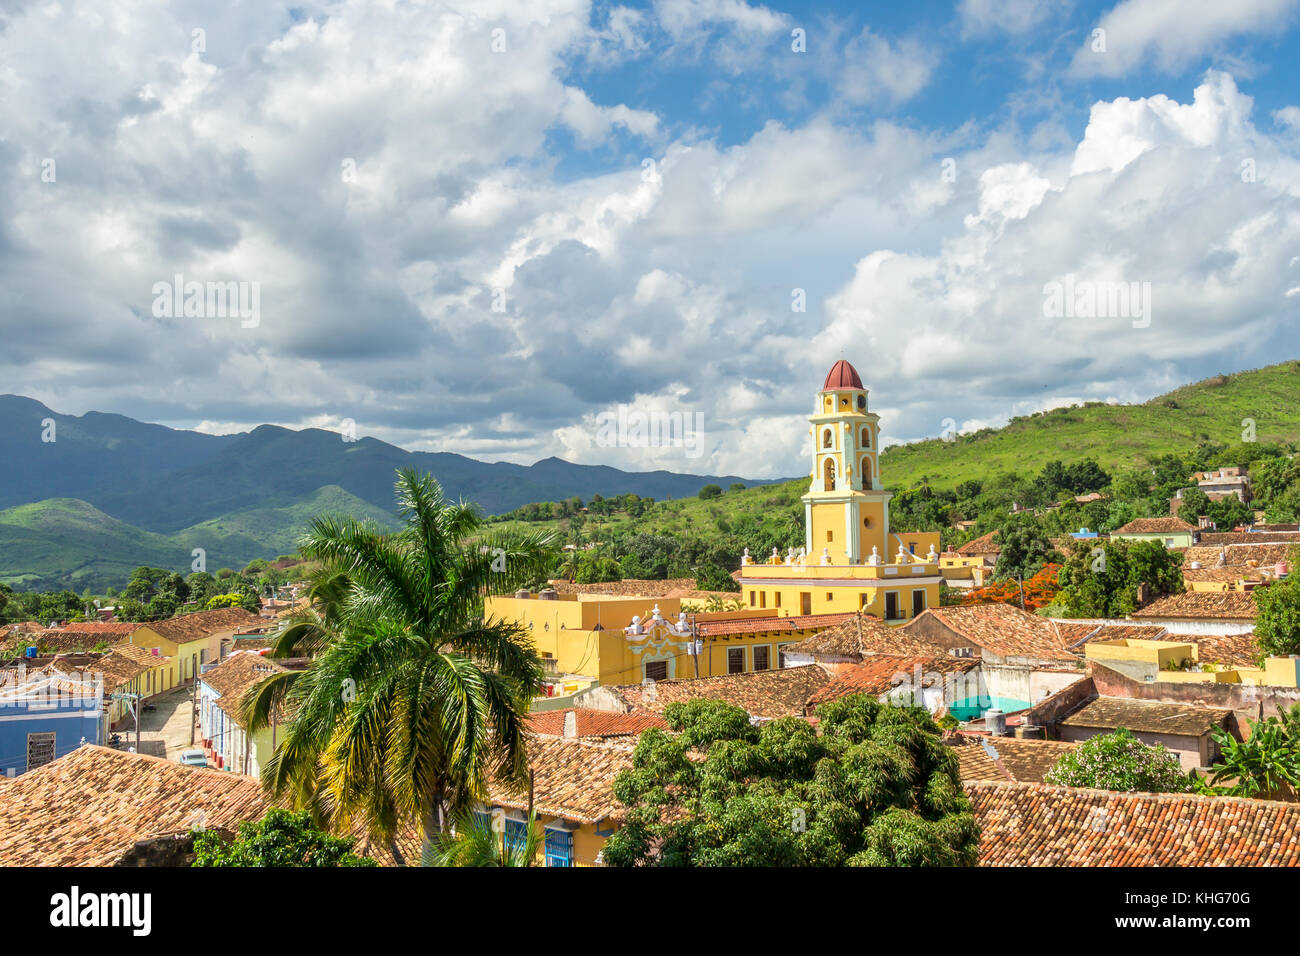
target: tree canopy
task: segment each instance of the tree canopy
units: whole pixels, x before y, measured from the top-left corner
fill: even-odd
[[[676,736],[654,729],[644,732],[635,751],[633,768],[618,775],[614,795],[629,808],[626,822],[605,845],[602,855],[612,865],[714,866],[975,865],[978,850],[977,827],[960,782],[956,755],[941,741],[938,729],[925,709],[884,704],[867,695],[851,695],[819,706],[820,732],[806,721],[792,716],[754,727],[744,710],[717,700],[669,704],[664,713]]]

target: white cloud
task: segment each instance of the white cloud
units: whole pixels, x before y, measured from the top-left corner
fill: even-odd
[[[1,127],[0,230],[0,370],[6,388],[71,412],[94,408],[218,430],[258,422],[329,425],[351,417],[360,432],[412,447],[528,462],[552,453],[588,462],[770,477],[802,473],[811,396],[833,360],[847,356],[865,375],[888,436],[938,435],[941,421],[990,422],[1065,396],[1144,397],[1213,365],[1265,365],[1294,316],[1300,168],[1293,135],[1275,138],[1253,127],[1250,101],[1225,74],[1209,74],[1189,103],[1161,96],[1097,103],[1081,139],[1057,129],[1024,143],[1013,129],[933,133],[912,122],[845,123],[835,105],[731,139],[681,130],[673,115],[615,99],[569,70],[575,49],[613,59],[647,57],[654,18],[617,7],[595,24],[580,0],[476,7],[475,17],[435,2],[418,6],[338,2],[295,24],[260,6],[209,24],[207,53],[191,56],[187,19],[165,7],[143,19],[126,0],[89,7],[22,9],[0,34]],[[1067,273],[1152,281],[1155,311],[1150,329],[1093,321],[1051,325],[1042,319],[1043,284]],[[155,319],[149,309],[151,284],[175,275],[261,281],[263,322],[256,330],[218,321]],[[604,449],[593,442],[594,415],[625,403],[705,415],[704,455],[693,460],[672,449]],[[924,87],[934,63],[930,52],[865,31],[856,37],[861,73],[847,77],[843,95],[878,106],[900,102]],[[694,22],[760,48],[790,24],[766,7],[724,3],[665,6],[684,38]],[[592,147],[591,153],[558,154],[555,130]],[[58,158],[58,182],[40,183],[41,159]],[[1256,158],[1257,182],[1242,180],[1241,157]],[[506,53],[492,53],[491,29],[505,29]],[[803,290],[806,312],[792,309],[793,289]]]
[[[903,38],[894,42],[865,28],[858,36],[849,41],[846,46],[837,84],[837,92],[847,102],[856,104],[879,103],[895,105],[913,98],[927,85],[938,61],[937,53],[913,38]]]
[[[1230,3],[1199,3],[1191,10],[1185,0],[1125,0],[1101,18],[1097,27],[1104,31],[1105,52],[1095,50],[1092,31],[1074,57],[1072,69],[1077,75],[1118,77],[1142,67],[1175,73],[1193,64],[1205,54],[1220,49],[1225,42],[1242,35],[1277,34],[1297,8],[1298,0],[1234,0]]]
[[[1021,35],[1042,24],[1054,10],[1053,4],[1045,0],[961,0],[958,6],[963,38],[999,33]]]

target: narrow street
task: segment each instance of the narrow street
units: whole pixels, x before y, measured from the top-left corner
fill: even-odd
[[[192,688],[180,687],[152,700],[155,710],[142,712],[139,752],[172,760],[178,759],[181,751],[190,747],[193,706]],[[133,721],[127,720],[116,732],[122,736],[121,750],[135,745],[136,737]]]

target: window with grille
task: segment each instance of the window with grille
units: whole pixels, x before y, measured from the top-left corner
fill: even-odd
[[[527,837],[527,825],[526,821],[507,818],[505,822],[505,843],[508,850],[522,849],[526,845]]]
[[[668,679],[668,661],[653,661],[645,663],[645,677],[655,681],[662,681]]]
[[[753,671],[763,671],[769,669],[770,663],[770,648],[767,646],[755,646],[753,649]]]
[[[545,835],[545,862],[547,867],[571,867],[573,856],[573,834],[567,830],[553,829],[547,828]]]
[[[55,744],[56,736],[54,732],[40,732],[36,733],[29,733],[27,737],[27,770],[34,769],[54,760],[55,756]]]
[[[745,654],[743,648],[732,648],[728,650],[728,674],[734,674],[743,673],[745,669]]]

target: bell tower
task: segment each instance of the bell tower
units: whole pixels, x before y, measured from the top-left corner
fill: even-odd
[[[804,495],[807,555],[815,561],[825,548],[832,564],[859,564],[869,562],[874,546],[881,562],[888,563],[888,502],[891,495],[883,490],[878,467],[879,436],[878,416],[868,410],[868,393],[854,367],[842,359],[831,368],[817,397],[817,406],[811,422],[813,468],[808,493]]]

